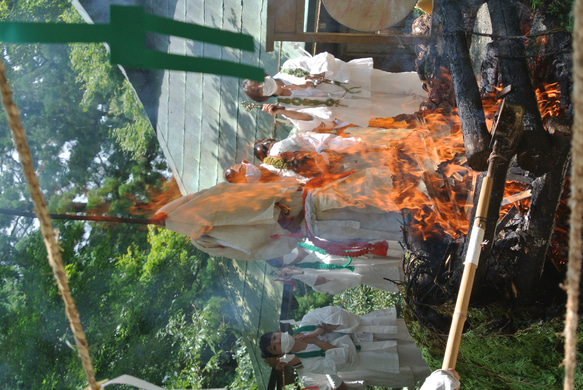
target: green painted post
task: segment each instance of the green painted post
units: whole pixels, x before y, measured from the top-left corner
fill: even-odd
[[[207,43],[231,47],[247,51],[254,51],[253,37],[243,34],[235,33],[146,14],[142,6],[110,5],[110,24],[29,23],[25,22],[0,22],[0,41],[18,43],[60,43],[83,42],[107,42],[110,47],[110,63],[128,67],[177,70],[223,75],[262,81],[265,73],[262,68],[209,58],[202,58],[165,53],[148,50],[145,45],[145,33],[152,32],[181,37]]]

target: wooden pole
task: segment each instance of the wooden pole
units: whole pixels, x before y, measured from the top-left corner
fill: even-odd
[[[442,369],[455,368],[462,334],[477,268],[482,254],[482,247],[488,224],[488,214],[498,166],[502,161],[502,166],[507,166],[506,161],[515,154],[519,139],[522,135],[522,107],[502,101],[492,131],[493,147],[488,162],[488,168],[487,173],[483,180],[471,232],[464,263],[464,269],[449,334],[442,366]],[[501,175],[504,179],[507,175]]]
[[[78,220],[83,221],[108,222],[123,223],[129,223],[147,225],[147,224],[164,225],[164,221],[160,219],[148,218],[133,218],[123,217],[101,216],[95,216],[71,214],[49,214],[50,218],[53,219]],[[37,218],[37,215],[33,212],[4,209],[0,207],[0,214],[3,214],[19,216],[31,218]]]
[[[523,110],[522,106],[510,102],[505,99],[499,107],[499,111],[493,133],[497,133],[497,141],[507,143],[503,146],[499,145],[499,149],[503,151],[504,159],[499,160],[494,168],[491,194],[488,201],[489,205],[485,219],[485,227],[484,242],[480,256],[479,265],[475,277],[478,286],[482,284],[480,282],[486,277],[487,265],[486,259],[490,256],[495,236],[496,227],[498,223],[500,214],[501,203],[503,199],[507,175],[510,164],[511,157],[516,151],[523,132]],[[484,183],[479,181],[479,186],[475,193],[481,193],[481,189]],[[472,221],[478,209],[476,204],[473,212]],[[472,234],[473,226],[471,226],[468,236]],[[483,293],[480,291],[474,291],[473,295]],[[501,136],[502,131],[507,134]]]
[[[564,331],[565,341],[565,357],[563,362],[565,370],[564,390],[575,390],[575,375],[577,368],[577,332],[579,321],[579,290],[581,282],[582,248],[583,192],[583,148],[583,51],[581,45],[583,38],[583,0],[575,0],[573,9],[574,21],[574,52],[573,57],[574,71],[574,81],[573,98],[575,115],[573,127],[571,180],[571,192],[569,203],[571,207],[569,239],[569,252],[567,273],[565,283],[567,294],[566,314]]]
[[[488,213],[489,201],[492,189],[494,171],[496,163],[496,158],[490,158],[487,174],[483,181],[472,231],[464,264],[464,269],[452,321],[444,358],[442,365],[442,369],[455,368],[464,325],[467,315],[467,311],[474,279],[480,256],[481,246],[484,237],[486,226],[486,217]],[[492,156],[496,156],[497,145],[495,143]]]

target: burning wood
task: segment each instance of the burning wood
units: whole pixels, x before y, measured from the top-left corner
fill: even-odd
[[[469,161],[477,149],[486,153],[490,148],[484,146],[483,129],[489,126],[495,101],[491,97],[500,90],[499,85],[512,84],[512,91],[505,97],[509,103],[519,103],[525,110],[523,135],[518,146],[518,158],[508,160],[495,168],[493,189],[486,224],[486,235],[484,239],[472,299],[492,301],[500,297],[510,297],[526,304],[540,296],[540,283],[550,251],[564,257],[565,246],[556,241],[561,235],[563,227],[554,228],[555,217],[563,212],[560,207],[569,159],[570,115],[568,96],[570,92],[569,53],[562,52],[558,57],[537,57],[547,52],[549,43],[558,48],[567,48],[570,37],[560,34],[533,42],[522,38],[523,31],[529,31],[531,26],[520,26],[516,10],[507,1],[489,1],[495,41],[486,52],[488,62],[482,73],[482,97],[475,101],[477,85],[467,57],[466,33],[458,28],[464,24],[459,8],[468,4],[448,1],[440,1],[440,13],[448,17],[442,19],[446,52],[450,57],[449,67],[456,93],[457,108],[469,165],[474,169],[484,169],[475,160]],[[455,298],[461,272],[461,265],[468,243],[463,234],[454,234],[447,223],[432,226],[432,236],[423,235],[423,243],[417,233],[420,221],[406,214],[405,233],[405,246],[410,251],[405,260],[405,271],[407,279],[407,297],[420,321],[441,334],[446,332],[450,320],[430,305],[440,305]],[[445,180],[435,171],[423,175],[432,213],[439,214],[454,210],[452,205],[446,205],[445,182],[451,182],[451,175]],[[484,175],[470,175],[466,175],[464,194],[474,201],[474,194],[480,194]],[[424,65],[441,63],[436,57],[434,48],[425,49]],[[562,266],[554,263],[553,270],[563,272]],[[477,185],[467,183],[468,177],[475,181]],[[524,42],[529,42],[528,58]],[[510,120],[509,127],[520,125]],[[514,181],[511,186],[506,184],[509,178]],[[434,69],[426,74],[437,74]],[[459,210],[452,214],[464,215]],[[433,85],[430,78],[426,84]],[[507,203],[501,208],[504,199]]]
[[[465,31],[461,29],[463,22],[458,0],[443,0],[439,2],[441,15],[448,15],[442,18],[447,55],[450,59],[449,63],[455,89],[458,112],[461,122],[465,148],[469,166],[478,171],[484,171],[487,167],[486,159],[489,154],[490,135],[487,130],[483,108],[478,86],[472,68]]]
[[[517,11],[513,3],[505,0],[489,0],[488,7],[491,17],[493,31],[496,31],[497,35],[493,37],[494,49],[496,53],[502,85],[513,85],[513,92],[508,95],[508,100],[522,105],[525,109],[524,122],[524,134],[518,151],[518,162],[520,166],[539,176],[548,170],[552,162],[551,157],[551,141],[543,126],[538,104],[527,61],[525,45],[523,41]]]

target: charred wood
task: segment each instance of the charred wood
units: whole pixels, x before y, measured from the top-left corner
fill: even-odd
[[[522,252],[518,258],[518,266],[520,273],[514,281],[517,290],[518,300],[523,301],[532,300],[536,295],[539,282],[544,268],[550,241],[555,224],[555,220],[569,165],[570,132],[570,124],[555,120],[549,121],[549,131],[553,137],[555,147],[553,151],[555,162],[548,172],[534,181],[532,185],[532,197],[524,228],[520,235],[523,242]]]
[[[552,164],[551,151],[551,139],[544,129],[533,84],[528,65],[525,45],[522,39],[512,38],[522,36],[517,10],[514,2],[507,0],[489,0],[488,4],[493,30],[497,33],[493,37],[493,44],[498,60],[498,67],[503,85],[512,85],[513,89],[507,99],[523,106],[525,110],[524,119],[524,131],[517,157],[519,165],[524,168],[539,176],[549,170]]]
[[[446,54],[449,59],[449,69],[453,77],[453,81],[456,97],[457,106],[462,128],[465,148],[469,166],[475,170],[482,171],[487,170],[487,160],[489,153],[490,135],[486,127],[485,116],[477,82],[474,75],[467,42],[467,37],[465,31],[462,27],[464,23],[458,1],[453,0],[444,0],[439,2],[439,8],[442,19],[443,33],[446,50]]]
[[[507,225],[514,217],[518,212],[518,209],[514,204],[509,211],[505,214],[503,218],[501,218],[496,227],[495,232],[495,236],[497,236]]]
[[[437,238],[423,239],[416,234],[415,221],[405,213],[404,237],[405,245],[407,249],[403,265],[405,277],[405,299],[410,310],[416,321],[432,331],[437,335],[442,335],[445,342],[451,319],[448,313],[443,313],[435,309],[451,300],[455,300],[457,283],[452,282],[457,273],[454,267],[453,260],[459,257],[462,246],[459,242],[453,240],[448,236]]]

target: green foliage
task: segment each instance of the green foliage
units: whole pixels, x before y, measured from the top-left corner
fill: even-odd
[[[314,291],[308,286],[303,283],[298,282],[295,288],[294,293],[298,306],[290,312],[290,318],[299,320],[308,312],[316,308],[327,306],[332,304],[333,296],[328,294],[322,294]]]
[[[247,348],[242,339],[237,339],[237,348],[235,353],[235,357],[238,363],[238,365],[235,378],[229,387],[232,390],[257,390],[257,382],[256,382],[252,364]]]
[[[534,11],[554,17],[558,20],[558,27],[565,29],[573,33],[573,23],[574,23],[572,10],[574,1],[572,0],[531,0],[531,6]]]
[[[0,348],[3,352],[0,356],[0,381],[3,387],[13,389],[44,388],[72,388],[83,379],[83,373],[80,366],[70,367],[63,363],[78,359],[77,352],[67,345],[74,344],[63,309],[63,303],[56,286],[49,264],[41,235],[37,233],[25,238],[11,253],[13,262],[9,266],[4,263],[0,266],[4,277],[0,294],[0,335]],[[79,237],[78,225],[60,226],[64,255],[68,254],[72,238]]]
[[[392,307],[402,307],[403,300],[400,294],[380,290],[367,286],[362,285],[352,289],[348,289],[342,293],[335,296],[333,302],[334,305],[343,307],[354,314],[361,315],[377,310]]]
[[[157,384],[173,387],[226,387],[233,381],[247,387],[254,381],[249,362],[243,364],[237,380],[235,355],[245,362],[243,349],[236,346],[237,336],[230,325],[231,310],[226,307],[224,293],[215,275],[215,267],[206,254],[195,249],[185,237],[163,229],[139,229],[135,225],[93,224],[67,221],[57,223],[69,286],[80,314],[98,379],[112,378],[122,374],[131,374]],[[148,202],[151,189],[161,188],[167,169],[150,124],[133,90],[118,68],[110,65],[103,45],[44,45],[3,45],[3,54],[15,101],[19,108],[42,189],[52,211],[66,212],[77,211],[127,215],[129,207]],[[33,220],[1,216],[0,226],[4,234],[0,236],[0,377],[1,388],[19,389],[38,388],[46,389],[81,388],[87,384],[64,312],[63,304],[47,261],[44,245]],[[0,113],[0,207],[30,210],[29,195],[6,123],[5,113]],[[68,1],[0,1],[0,18],[14,20],[57,20],[73,23],[82,22]]]
[[[55,0],[48,2],[41,0],[28,0],[24,1],[20,0],[2,0],[0,3],[0,20],[5,21],[9,20],[14,21],[32,21],[36,22],[57,21],[59,16],[70,6],[70,2],[67,0]],[[38,12],[39,8],[43,10],[43,12]]]
[[[225,299],[208,256],[194,248],[184,236],[150,226],[146,233],[148,247],[137,243],[125,246],[126,254],[116,255],[120,246],[110,245],[116,236],[113,231],[94,226],[90,241],[84,239],[83,223],[64,222],[59,226],[63,256],[71,290],[81,316],[98,378],[112,378],[122,374],[129,374],[170,388],[201,387],[226,387],[235,377],[236,336],[230,325],[229,311],[225,309]],[[4,281],[0,290],[0,350],[7,352],[0,355],[0,380],[5,388],[17,389],[34,388],[81,388],[85,380],[76,351],[68,346],[74,344],[64,313],[64,308],[48,263],[42,239],[37,232],[15,246],[13,266],[0,265],[0,273]]]
[[[528,316],[521,318],[516,314],[510,317],[508,311],[501,307],[492,307],[482,309],[470,309],[468,313],[468,323],[472,328],[463,334],[456,369],[461,377],[464,388],[473,389],[518,389],[523,390],[536,388],[541,386],[550,389],[562,389],[564,373],[561,365],[563,358],[563,342],[560,336],[564,326],[561,319],[555,318],[548,321],[529,323]],[[445,346],[445,335],[435,335],[414,321],[407,321],[412,335],[422,347],[423,356],[432,369],[440,368]],[[576,375],[577,388],[583,384],[583,362],[583,349],[579,343],[578,357],[579,365]],[[510,332],[503,330],[516,328]],[[583,337],[580,332],[578,338]]]
[[[86,111],[98,105],[107,115],[110,122],[111,134],[123,150],[136,160],[150,152],[156,140],[153,129],[140,102],[132,86],[123,75],[118,67],[110,64],[106,48],[101,44],[70,44],[71,51],[70,58],[72,69],[77,72],[77,81],[82,85],[83,95],[81,105]],[[70,23],[83,23],[82,19],[74,9],[69,9],[62,16],[63,20]]]

